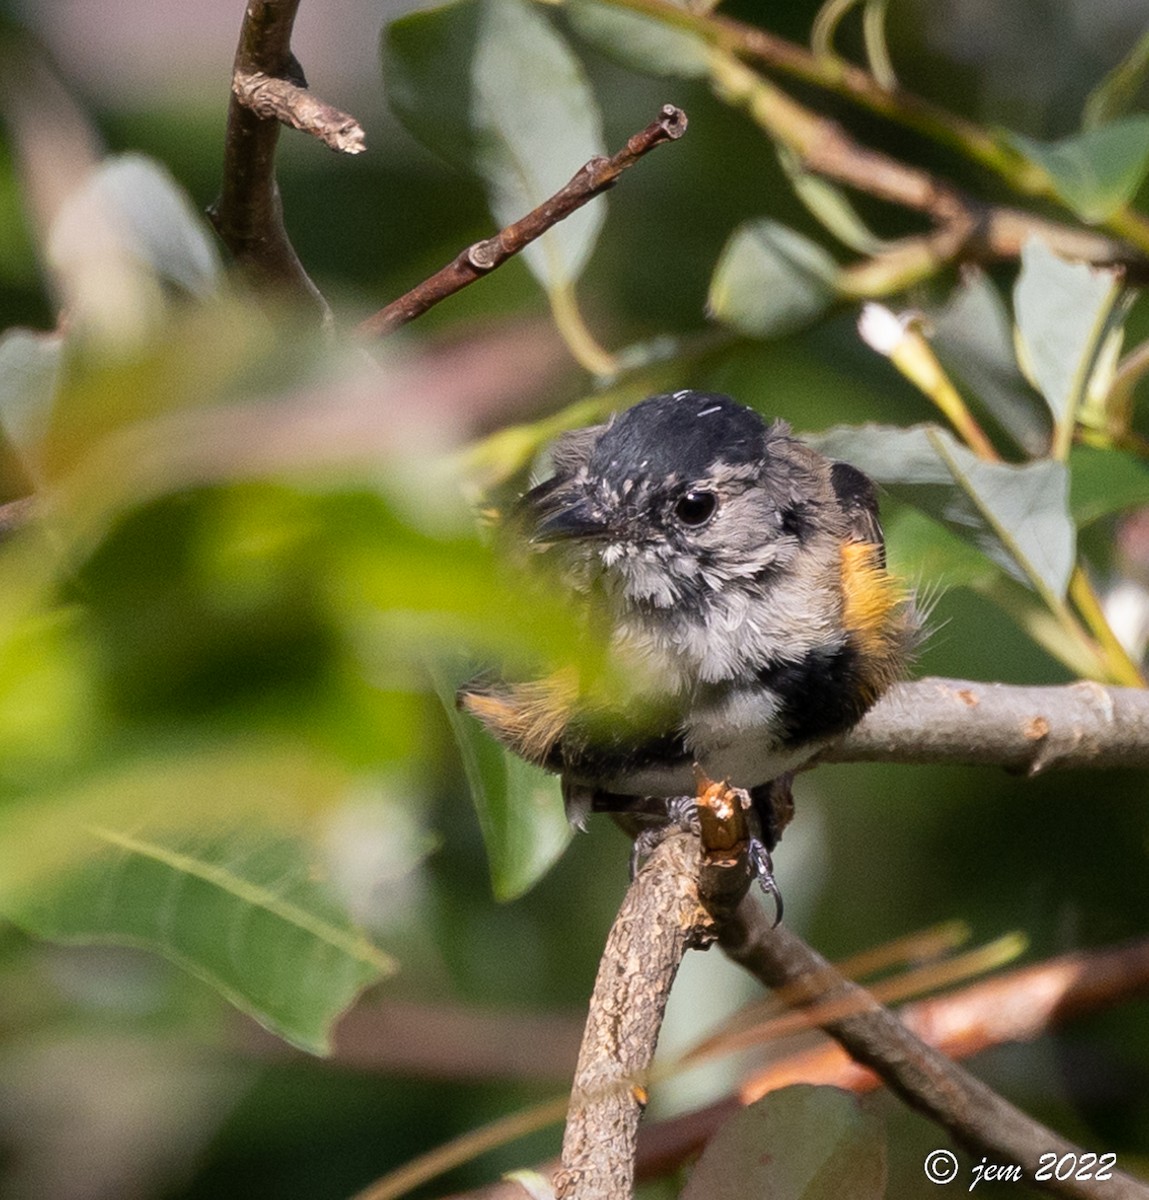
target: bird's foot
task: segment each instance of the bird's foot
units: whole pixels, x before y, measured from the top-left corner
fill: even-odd
[[[690,796],[679,796],[665,799],[665,819],[657,823],[644,826],[635,837],[631,851],[629,872],[631,881],[635,878],[642,863],[670,833],[678,831],[690,832],[697,836],[702,832],[696,797]]]

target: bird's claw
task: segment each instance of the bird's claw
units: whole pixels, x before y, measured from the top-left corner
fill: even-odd
[[[784,907],[782,895],[774,877],[772,858],[767,846],[758,837],[751,837],[748,851],[751,867],[764,893],[773,898],[775,909],[774,928],[782,921]]]

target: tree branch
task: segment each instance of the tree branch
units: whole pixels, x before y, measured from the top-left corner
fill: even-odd
[[[639,1120],[646,1103],[646,1084],[671,986],[684,953],[691,947],[704,948],[714,942],[716,922],[732,920],[751,882],[747,793],[707,779],[699,773],[697,803],[700,837],[677,831],[663,838],[633,881],[611,931],[599,967],[574,1081],[555,1193],[557,1200],[623,1200],[632,1196]]]
[[[673,105],[664,105],[657,120],[629,139],[623,149],[608,158],[598,157],[586,163],[562,189],[522,218],[490,238],[473,244],[435,274],[360,323],[357,332],[369,336],[383,336],[413,320],[441,301],[501,265],[560,221],[615,184],[621,174],[658,145],[679,139],[688,127],[686,115]]]
[[[686,948],[700,941],[709,922],[697,896],[698,842],[694,837],[677,832],[661,842],[632,883],[613,926],[600,963],[574,1081],[555,1193],[558,1200],[621,1200],[632,1195],[637,1128],[646,1100],[645,1084],[673,979]]]
[[[1064,686],[1031,687],[935,678],[897,684],[859,724],[821,753],[818,761],[834,762],[863,761],[921,764],[963,764],[992,765],[1032,775],[1052,768],[1149,768],[1149,690],[1104,686],[1087,680]]]
[[[813,1020],[844,1047],[856,1062],[869,1067],[908,1105],[938,1123],[971,1152],[1034,1170],[1042,1153],[1082,1155],[1080,1149],[1037,1122],[933,1048],[922,1042],[863,988],[845,979],[824,959],[785,926],[772,929],[760,905],[745,900],[734,917],[719,926],[719,942],[728,955],[771,989],[785,989],[799,1007],[814,1007],[831,1013]],[[1115,1173],[1109,1181],[1051,1180],[1046,1188],[1059,1195],[1090,1200],[1149,1200],[1149,1187],[1122,1173]]]
[[[236,260],[260,286],[293,295],[319,308],[326,322],[332,318],[325,299],[308,276],[291,243],[284,224],[282,204],[275,173],[275,155],[282,116],[293,107],[303,128],[321,119],[317,110],[304,114],[298,98],[306,82],[289,46],[299,0],[248,0],[235,59],[227,125],[224,166],[220,197],[208,212],[215,229]]]

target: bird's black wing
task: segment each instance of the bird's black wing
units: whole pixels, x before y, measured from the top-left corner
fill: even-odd
[[[879,520],[879,510],[877,490],[872,480],[860,470],[845,462],[835,461],[831,468],[831,483],[839,504],[848,517],[851,534],[858,541],[878,546],[880,563],[883,568],[886,564],[884,535]]]

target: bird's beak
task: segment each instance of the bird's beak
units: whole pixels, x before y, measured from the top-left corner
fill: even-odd
[[[608,523],[595,513],[585,499],[579,499],[552,512],[539,521],[532,536],[533,542],[546,543],[576,539],[592,539],[606,537],[611,532]]]

